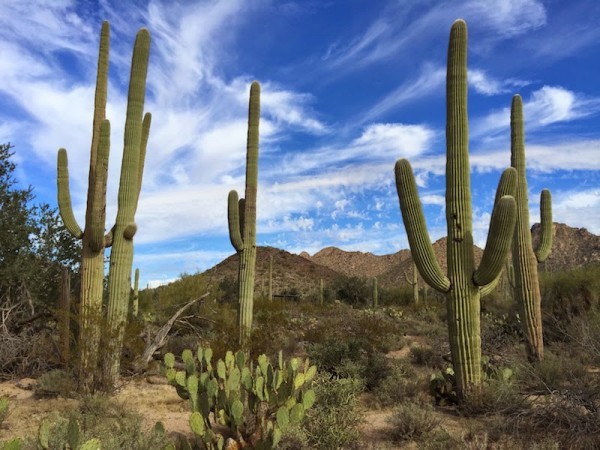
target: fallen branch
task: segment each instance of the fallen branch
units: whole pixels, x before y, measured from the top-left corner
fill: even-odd
[[[184,311],[197,302],[205,298],[210,294],[207,292],[199,297],[190,301],[184,305],[178,310],[175,313],[158,331],[152,340],[147,344],[145,349],[141,356],[137,358],[133,365],[134,371],[139,373],[147,369],[148,363],[152,360],[153,354],[166,343],[166,339],[173,325]]]

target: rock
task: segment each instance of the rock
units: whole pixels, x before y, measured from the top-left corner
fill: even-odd
[[[20,380],[16,383],[17,387],[24,390],[33,390],[36,384],[37,383],[35,379],[29,378],[24,378]]]

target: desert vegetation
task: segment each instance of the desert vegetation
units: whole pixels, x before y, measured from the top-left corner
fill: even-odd
[[[105,116],[109,25],[104,22],[101,33],[85,227],[78,226],[71,207],[66,149],[58,153],[59,216],[49,205],[32,206],[33,189],[17,189],[10,144],[0,145],[0,379],[0,449],[272,449],[503,448],[594,448],[600,440],[600,271],[597,236],[587,235],[585,265],[575,261],[552,272],[537,269],[565,255],[552,255],[553,232],[569,228],[552,222],[549,192],[542,192],[542,222],[533,238],[529,226],[523,133],[524,121],[518,95],[512,107],[512,166],[504,171],[498,185],[487,243],[483,251],[473,245],[469,170],[467,96],[467,23],[458,19],[452,26],[448,51],[447,193],[446,200],[447,238],[431,244],[410,163],[402,158],[396,165],[396,187],[411,249],[382,257],[357,253],[351,257],[368,262],[349,268],[347,251],[302,256],[255,245],[260,102],[260,84],[252,82],[249,104],[246,184],[245,199],[232,190],[228,200],[229,235],[236,254],[204,273],[184,274],[170,285],[139,290],[137,269],[132,283],[133,238],[151,116],[143,111],[150,40],[148,30],[139,31],[133,52],[117,219],[105,234],[106,183],[110,125]],[[104,251],[111,246],[109,269],[105,274]]]

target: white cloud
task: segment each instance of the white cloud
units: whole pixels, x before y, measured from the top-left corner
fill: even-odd
[[[468,71],[468,81],[470,86],[474,88],[477,93],[489,96],[513,92],[515,88],[525,86],[529,84],[528,82],[522,80],[510,79],[500,81],[489,76],[485,71],[476,69]]]
[[[597,114],[600,110],[600,98],[587,98],[582,95],[558,86],[545,86],[532,93],[530,98],[524,102],[524,120],[526,132],[556,123],[570,121]],[[471,135],[475,138],[482,138],[495,135],[499,133],[507,133],[510,125],[510,106],[491,113],[483,118],[474,120]]]
[[[512,37],[523,33],[530,30],[539,28],[545,25],[547,21],[547,16],[545,8],[541,1],[535,0],[472,0],[467,3],[467,10],[479,20],[483,26],[487,26],[496,33],[503,37]]]
[[[573,190],[552,192],[552,210],[554,222],[564,223],[574,227],[585,227],[592,233],[600,235],[600,189],[594,188],[585,190]],[[539,206],[532,211],[532,222],[539,222]]]

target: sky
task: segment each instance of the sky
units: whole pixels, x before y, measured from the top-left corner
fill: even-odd
[[[227,195],[231,189],[244,192],[248,97],[250,83],[257,79],[262,85],[256,244],[312,254],[327,246],[379,254],[392,254],[408,246],[399,210],[393,170],[397,159],[409,158],[415,172],[432,242],[445,235],[445,71],[449,29],[456,18],[466,19],[469,31],[469,116],[474,238],[477,244],[484,246],[496,187],[501,171],[510,165],[509,111],[512,95],[519,93],[524,101],[527,168],[531,222],[539,221],[539,192],[546,187],[553,193],[553,220],[600,234],[600,4],[597,0],[455,0],[451,1],[371,0],[214,0],[182,1],[160,0],[1,0],[0,11],[0,141],[13,143],[19,183],[33,186],[36,200],[56,206],[56,155],[59,147],[67,148],[74,213],[83,229],[88,176],[93,102],[100,26],[104,19],[111,23],[110,74],[107,113],[112,128],[107,201],[107,229],[112,225],[116,211],[127,89],[133,41],[138,28],[148,27],[152,39],[145,110],[154,114],[136,223],[134,267],[141,269],[141,286],[155,286],[187,273],[203,272],[233,253],[227,229]]]

